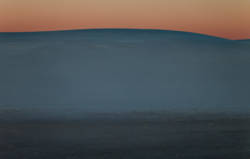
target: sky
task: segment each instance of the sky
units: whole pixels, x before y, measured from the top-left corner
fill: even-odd
[[[250,39],[250,0],[0,0],[0,32],[28,32],[39,31],[62,30],[100,28],[139,28],[173,30],[193,32],[233,39]]]

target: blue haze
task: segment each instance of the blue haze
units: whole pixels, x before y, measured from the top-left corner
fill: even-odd
[[[95,29],[91,30],[84,30],[49,32],[27,33],[0,33],[0,101],[1,107],[12,107],[19,109],[31,108],[43,110],[52,109],[57,113],[61,113],[68,108],[76,111],[94,111],[98,112],[121,111],[157,111],[162,110],[171,111],[240,112],[250,112],[250,76],[249,72],[250,66],[250,45],[245,41],[235,41],[198,34],[172,31],[152,30],[112,29]]]

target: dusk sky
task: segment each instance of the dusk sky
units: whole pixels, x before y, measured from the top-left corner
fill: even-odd
[[[250,0],[0,0],[0,32],[24,32],[37,31],[60,30],[76,29],[99,28],[146,28],[172,30],[186,31],[206,34],[233,39],[250,39]]]

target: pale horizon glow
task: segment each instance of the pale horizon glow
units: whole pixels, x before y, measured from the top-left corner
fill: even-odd
[[[231,39],[250,39],[250,0],[165,0],[82,0],[21,0],[0,0],[0,32],[28,32],[43,31],[66,30],[100,28],[129,28],[152,29],[173,30],[193,32]]]

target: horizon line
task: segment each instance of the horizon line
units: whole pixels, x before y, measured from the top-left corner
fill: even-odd
[[[187,31],[179,30],[163,29],[145,28],[77,28],[75,29],[71,29],[53,30],[46,30],[28,31],[24,31],[2,32],[0,30],[0,34],[7,34],[24,33],[41,33],[58,32],[76,31],[80,31],[97,30],[140,30],[157,31],[161,31],[178,32],[189,33],[193,34],[206,36],[211,37],[223,39],[227,40],[236,41],[243,41],[250,40],[250,38],[248,39],[235,39],[227,38],[219,36],[217,36],[209,34],[196,32]]]

